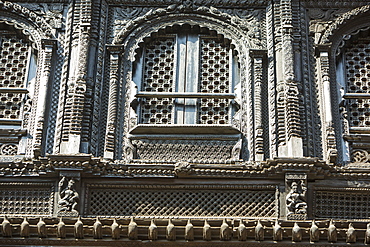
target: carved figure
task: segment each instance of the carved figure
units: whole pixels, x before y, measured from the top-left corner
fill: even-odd
[[[261,223],[259,219],[258,222],[255,228],[255,240],[258,241],[263,241],[264,239],[264,227]]]
[[[336,242],[337,240],[337,232],[336,227],[332,219],[329,224],[328,231],[328,241],[331,242]]]
[[[368,223],[367,226],[367,228],[365,232],[365,236],[364,243],[366,244],[370,244],[370,223]]]
[[[290,214],[306,214],[307,210],[306,195],[307,188],[302,180],[300,184],[294,181],[291,185],[291,189],[286,198],[286,203],[288,212],[288,216]]]
[[[82,239],[84,237],[83,230],[83,224],[80,217],[78,217],[78,219],[75,224],[74,227],[74,234],[76,239]]]
[[[148,230],[148,239],[151,240],[157,240],[158,230],[158,229],[153,219],[152,218],[151,223]]]
[[[30,232],[29,228],[30,230],[29,221],[28,223],[26,216],[21,224],[20,235],[22,237],[29,237],[29,230]]]
[[[168,221],[168,224],[166,228],[166,236],[167,240],[171,241],[175,241],[176,239],[176,229],[174,225],[171,220],[170,218]]]
[[[220,240],[229,241],[231,238],[231,231],[228,224],[227,225],[226,219],[223,219],[223,222],[220,228]]]
[[[61,217],[59,222],[57,226],[57,237],[60,238],[65,238],[66,236],[66,228],[65,224],[62,219],[62,217]]]
[[[93,235],[95,239],[101,239],[102,237],[102,224],[99,219],[98,217],[97,217],[95,222],[93,226]]]
[[[316,224],[314,220],[313,219],[312,224],[310,230],[310,241],[315,242],[319,241],[320,231],[319,233],[319,228]]]
[[[75,183],[74,179],[70,179],[67,183],[67,181],[66,177],[62,177],[62,178],[59,183],[59,193],[60,199],[58,202],[59,208],[60,206],[59,212],[64,211],[70,212],[74,212],[78,213],[77,207],[79,200],[79,196],[78,192],[74,189],[74,185]]]
[[[131,217],[131,220],[128,226],[128,238],[131,240],[136,240],[137,238],[137,233],[138,229],[137,224],[134,220],[134,217]]]
[[[349,225],[348,229],[346,233],[347,236],[346,241],[348,243],[355,243],[357,239],[356,232],[355,228],[354,228],[352,223],[349,223]]]
[[[191,219],[189,219],[185,228],[185,240],[189,241],[193,241],[194,239],[194,235],[193,226],[190,220]]]
[[[38,236],[41,238],[45,238],[47,237],[47,233],[46,224],[43,220],[43,218],[40,218],[39,222],[37,224]]]
[[[283,238],[283,231],[280,224],[279,223],[277,219],[275,222],[275,224],[273,228],[273,240],[276,241],[281,241]]]
[[[112,234],[112,239],[119,239],[120,237],[120,229],[119,225],[116,220],[115,218],[111,226]],[[129,239],[130,237],[130,232],[129,233]],[[130,230],[130,228],[128,229]]]
[[[292,241],[297,242],[303,241],[302,240],[302,232],[298,224],[295,221],[292,231]]]
[[[211,239],[211,227],[207,221],[208,220],[205,220],[203,228],[203,240],[210,241]]]
[[[241,241],[246,241],[247,239],[247,230],[242,220],[240,219],[239,225],[237,230],[238,234],[238,240]]]
[[[2,224],[2,228],[3,236],[6,237],[11,237],[12,235],[12,228],[10,223],[6,216],[5,216],[3,221]]]

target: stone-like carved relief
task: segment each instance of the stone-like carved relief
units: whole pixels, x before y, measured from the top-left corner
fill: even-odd
[[[20,5],[25,7],[33,11],[44,18],[48,24],[54,28],[58,29],[63,27],[63,21],[64,23],[63,16],[64,6],[61,4],[54,4],[38,3],[40,4],[32,3],[21,3]]]
[[[74,178],[70,178],[62,177],[60,181],[58,186],[59,192],[59,196],[58,207],[59,205],[58,213],[61,214],[62,212],[71,215],[78,215],[78,209],[77,207],[80,199],[78,193],[74,187],[75,183],[75,179]]]
[[[286,197],[286,201],[287,219],[305,219],[307,216],[307,188],[306,175],[302,174],[286,174],[287,183],[289,187],[289,191]]]

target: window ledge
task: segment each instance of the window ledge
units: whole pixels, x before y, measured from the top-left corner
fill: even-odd
[[[131,129],[130,134],[240,134],[240,131],[232,125],[212,125],[194,124],[190,125],[176,124],[167,125],[151,124],[140,124]]]

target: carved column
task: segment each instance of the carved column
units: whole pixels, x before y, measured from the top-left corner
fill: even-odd
[[[253,67],[254,89],[254,129],[255,135],[254,133],[255,145],[255,160],[260,161],[264,160],[264,144],[262,120],[262,94],[263,72],[263,59],[265,56],[266,51],[262,50],[251,50],[251,54],[253,61]]]
[[[318,56],[318,61],[319,65],[318,76],[318,82],[321,87],[323,111],[324,118],[323,135],[323,142],[325,147],[324,152],[325,157],[331,162],[335,162],[337,157],[337,151],[335,134],[333,124],[331,90],[330,83],[329,60],[329,54],[330,46],[321,46],[317,48]]]
[[[109,86],[109,91],[108,110],[107,121],[105,142],[104,153],[104,157],[112,159],[114,158],[115,150],[116,133],[117,115],[118,93],[119,88],[120,68],[119,70],[120,58],[119,60],[123,47],[120,45],[115,46],[113,45],[107,47],[109,55],[110,60],[109,69],[110,67]]]
[[[285,175],[286,191],[286,195],[285,199],[286,205],[286,215],[288,220],[307,220],[307,174],[303,173],[286,173]]]
[[[83,0],[76,3],[75,12],[79,13],[74,20],[75,30],[72,35],[72,43],[69,68],[69,75],[67,85],[66,99],[64,107],[64,111],[62,133],[62,142],[60,148],[60,153],[67,154],[75,154],[87,150],[86,143],[81,143],[81,138],[84,110],[86,102],[86,96],[87,86],[86,82],[87,72],[88,51],[91,35],[91,1],[87,0]]]
[[[37,106],[35,118],[36,126],[34,126],[34,130],[30,130],[34,137],[33,140],[33,148],[28,148],[27,154],[30,155],[28,152],[34,151],[34,156],[40,156],[42,151],[42,145],[45,120],[45,109],[47,104],[46,99],[50,82],[51,84],[50,78],[52,66],[52,59],[53,55],[56,45],[56,40],[42,40],[42,47],[43,49],[40,54],[42,54],[42,66],[43,70],[41,74],[38,90]]]
[[[292,4],[292,0],[281,0],[281,13],[282,47],[282,70],[283,68],[282,80],[279,84],[278,89],[278,110],[280,127],[279,132],[284,131],[285,141],[279,143],[279,156],[299,157],[303,157],[302,129],[301,122],[301,107],[300,96],[301,92],[299,83],[296,79],[295,68],[295,57],[293,43]],[[282,125],[284,120],[285,130],[282,129],[283,125]],[[283,121],[283,108],[284,110],[284,119]]]

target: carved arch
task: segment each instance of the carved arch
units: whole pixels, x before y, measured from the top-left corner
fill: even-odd
[[[248,87],[250,65],[247,61],[249,56],[248,49],[262,49],[262,45],[258,42],[254,42],[248,36],[248,29],[238,18],[219,12],[215,14],[216,9],[206,7],[207,11],[199,9],[193,12],[176,14],[171,10],[168,9],[170,8],[151,11],[147,14],[132,21],[121,31],[114,41],[110,49],[110,86],[107,122],[107,130],[105,144],[105,158],[121,158],[125,159],[126,150],[131,149],[124,143],[128,143],[126,139],[131,124],[131,120],[125,117],[130,115],[130,103],[135,93],[134,83],[132,82],[133,66],[137,49],[140,48],[140,43],[144,42],[144,39],[161,30],[173,26],[186,24],[192,26],[197,26],[213,31],[229,40],[239,55],[241,76],[240,83],[244,88],[240,90],[246,93],[251,91]],[[244,107],[252,107],[252,102],[243,102]],[[244,96],[250,101],[252,101],[252,97]],[[121,47],[122,50],[117,51],[117,47]],[[243,129],[252,128],[248,126]],[[242,101],[246,99],[239,99]]]
[[[53,39],[54,35],[53,30],[45,20],[32,11],[20,5],[8,2],[0,2],[0,24],[11,27],[14,30],[19,30],[20,34],[24,36],[29,41],[30,45],[37,54],[34,82],[27,87],[28,92],[31,92],[29,99],[27,99],[33,107],[30,107],[29,113],[26,121],[23,120],[22,129],[27,129],[27,137],[22,137],[23,141],[22,142],[23,150],[26,150],[24,154],[29,157],[41,154],[41,148],[45,122],[44,116],[46,107],[45,106],[47,88],[51,82],[50,81],[50,77],[52,69],[52,57],[55,49],[56,41]]]
[[[321,45],[329,44],[333,40],[338,39],[337,35],[343,35],[343,33],[348,33],[348,29],[346,32],[346,28],[351,28],[351,31],[350,32],[354,30],[352,27],[355,25],[358,29],[358,25],[368,25],[365,20],[365,24],[364,21],[363,23],[364,19],[369,21],[370,11],[370,5],[366,5],[352,10],[346,13],[345,13],[336,19],[332,24],[327,27],[319,43]],[[350,21],[350,25],[346,25],[349,23]]]

